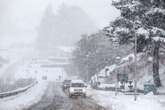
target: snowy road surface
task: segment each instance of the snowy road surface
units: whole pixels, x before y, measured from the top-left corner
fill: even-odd
[[[115,92],[109,91],[93,90],[92,89],[88,91],[88,95],[100,105],[101,105],[107,109],[108,110],[165,110],[165,97],[163,94],[162,96],[150,94],[146,95],[139,95],[137,101],[134,101],[134,96],[132,95],[124,95],[123,93],[119,93],[116,97],[115,94]]]
[[[68,97],[62,90],[60,86],[60,84],[54,83],[49,83],[48,90],[47,89],[46,93],[38,103],[33,105],[27,109],[22,109],[25,110],[106,110],[104,109],[103,108],[99,106],[90,99],[86,98],[87,99],[81,98],[76,98],[72,99],[68,98]]]
[[[44,95],[47,88],[47,84],[49,83],[42,81],[44,82],[40,82],[33,87],[26,91],[27,92],[21,93],[17,95],[2,99],[0,99],[0,110],[22,110],[22,109],[30,106],[35,103],[36,103],[41,100],[42,96]]]

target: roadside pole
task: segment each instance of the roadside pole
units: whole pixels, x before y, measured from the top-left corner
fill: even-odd
[[[138,41],[137,36],[136,30],[137,32],[137,30],[140,26],[141,22],[139,22],[140,20],[139,19],[141,18],[137,17],[136,16],[136,20],[133,20],[134,28],[133,28],[135,33],[134,37],[135,35],[134,47],[135,45],[134,50],[134,58],[135,56],[134,61],[135,68],[134,73],[134,101],[138,100],[137,99],[137,77],[136,79],[137,71],[137,39]],[[135,6],[135,9],[138,10],[139,10],[139,8]]]
[[[118,93],[119,83],[118,77],[119,71],[117,67],[116,74],[116,78],[115,91],[115,95],[116,97]],[[116,63],[118,66],[120,59],[120,57],[118,55],[116,58]]]
[[[87,79],[86,77],[87,83],[90,79],[89,78],[89,55],[88,54],[86,55],[87,59],[87,66],[86,64],[87,68]]]
[[[119,72],[117,67],[116,74],[116,78],[115,91],[115,96],[117,96],[118,92],[118,74]],[[118,55],[115,59],[116,60],[116,64],[117,66],[120,59],[120,57]],[[119,49],[119,42],[118,41],[113,44],[115,44],[115,48],[118,49]]]
[[[88,65],[89,61],[88,54],[87,55],[87,79],[85,80],[89,81],[89,69],[88,71],[89,67],[89,63]]]
[[[116,79],[115,90],[115,96],[117,96],[118,92],[118,81],[117,77],[118,71],[116,75]]]
[[[134,55],[135,57],[134,61],[135,59],[134,65],[135,65],[134,78],[134,101],[138,100],[137,99],[137,81],[136,77],[137,71],[137,36],[135,32],[135,42],[134,47],[135,45],[134,49],[135,47],[134,51]]]

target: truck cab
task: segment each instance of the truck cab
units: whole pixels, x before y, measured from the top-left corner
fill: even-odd
[[[85,83],[83,82],[85,81],[79,80],[72,80],[71,83],[69,90],[69,97],[76,96],[81,96],[86,97],[86,89],[87,87]]]
[[[64,80],[63,82],[62,89],[65,90],[69,89],[71,82],[71,80]]]

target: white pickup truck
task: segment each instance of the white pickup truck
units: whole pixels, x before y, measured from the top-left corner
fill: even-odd
[[[72,80],[71,83],[69,90],[69,97],[76,96],[81,96],[86,97],[86,90],[87,86],[85,84],[82,80]]]

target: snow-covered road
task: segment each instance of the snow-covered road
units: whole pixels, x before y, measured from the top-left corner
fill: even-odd
[[[71,99],[62,91],[60,83],[65,77],[67,77],[66,73],[65,72],[62,68],[44,68],[40,67],[40,62],[39,64],[31,63],[33,64],[27,63],[29,64],[20,65],[19,69],[14,72],[17,73],[17,77],[19,78],[23,76],[25,77],[26,76],[31,77],[31,75],[37,79],[38,83],[36,85],[25,92],[17,95],[2,99],[0,99],[0,110],[104,110],[101,106],[97,105],[94,101],[88,98],[86,99],[80,99],[82,98],[76,99]],[[42,77],[45,76],[47,77],[47,80],[43,80]],[[62,79],[59,78],[59,76],[62,76]]]
[[[48,88],[45,92],[45,93],[42,98],[38,103],[34,104],[30,107],[25,109],[26,110],[59,110],[57,109],[63,110],[64,107],[64,110],[67,108],[67,110],[70,110],[72,108],[72,104],[68,97],[65,95],[61,89],[60,85],[59,83],[49,82]]]
[[[43,96],[48,92],[45,91],[48,91],[50,87],[49,85],[50,83],[48,82],[52,81],[55,83],[56,83],[63,80],[64,77],[65,79],[65,71],[60,67],[56,68],[52,68],[46,67],[45,68],[41,67],[41,65],[42,63],[36,63],[36,61],[27,60],[23,62],[17,64],[17,63],[13,65],[14,70],[11,72],[15,73],[15,77],[16,79],[25,78],[35,78],[38,82],[35,86],[26,91],[26,92],[18,94],[19,95],[12,96],[2,99],[0,99],[0,110],[20,110],[28,108],[33,105],[41,101]],[[44,62],[44,64],[49,64],[52,62],[48,61],[46,62]],[[6,70],[9,71],[11,70],[7,68]],[[43,79],[43,77],[46,77],[46,79]],[[17,67],[17,68],[15,67],[16,65]],[[56,88],[55,86],[54,88]],[[12,65],[11,66],[12,68]]]
[[[67,96],[62,90],[60,84],[61,83],[54,83],[50,82],[47,90],[45,95],[41,98],[43,99],[41,100],[36,104],[35,104],[27,109],[23,109],[26,110],[105,110],[104,108],[98,105],[92,100],[88,98],[84,99],[85,98],[76,98],[72,99]]]
[[[45,81],[41,81],[43,82],[40,82],[33,87],[26,91],[27,92],[21,93],[17,95],[2,99],[0,99],[0,110],[23,110],[21,109],[26,108],[41,100],[43,95],[44,95],[47,88],[48,83]]]

